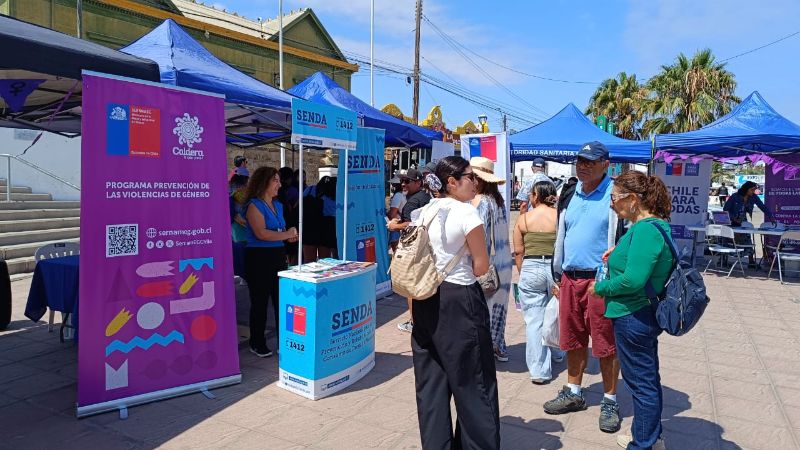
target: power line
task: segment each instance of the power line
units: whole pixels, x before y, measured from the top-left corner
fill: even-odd
[[[724,62],[746,55],[762,49],[778,43],[785,40],[797,35],[800,34],[800,30],[778,39],[761,46],[744,52],[721,60],[720,63]]]
[[[468,47],[455,41],[461,47],[479,58],[504,69],[518,74],[542,80],[555,82],[577,84],[589,84],[596,85],[601,82],[589,81],[569,80],[559,79],[528,73],[499,63],[479,54]],[[423,15],[423,17],[429,24],[433,25],[429,18]]]

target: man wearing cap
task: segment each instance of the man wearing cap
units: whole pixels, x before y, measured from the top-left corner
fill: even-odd
[[[559,208],[558,230],[552,262],[557,291],[560,301],[559,320],[561,349],[567,352],[568,372],[568,385],[563,387],[556,398],[544,404],[544,412],[551,414],[561,414],[587,409],[586,401],[581,389],[582,377],[587,365],[589,340],[591,336],[593,356],[599,359],[605,394],[601,404],[599,423],[601,431],[613,433],[619,430],[621,421],[616,396],[617,382],[620,370],[617,358],[612,321],[604,316],[605,303],[603,298],[590,294],[588,290],[590,283],[596,279],[597,271],[602,265],[602,255],[615,245],[617,235],[618,217],[610,207],[613,182],[606,174],[609,166],[609,152],[603,144],[595,141],[585,144],[578,153],[576,165],[578,181],[574,191]]]
[[[412,222],[411,215],[414,211],[427,205],[430,201],[431,197],[423,187],[423,177],[419,170],[413,168],[408,170],[406,174],[400,174],[400,181],[406,195],[406,202],[400,212],[400,218],[391,219],[387,224],[388,231],[401,231],[407,228]],[[398,324],[398,328],[402,331],[412,332],[413,322],[409,319],[408,321]],[[407,299],[410,313],[412,299]]]
[[[540,158],[535,158],[532,163],[531,168],[533,173],[532,177],[524,181],[521,189],[517,192],[516,200],[520,201],[519,215],[526,214],[529,196],[532,188],[537,182],[544,181],[551,181],[549,177],[545,174],[546,168],[546,163],[544,159]]]

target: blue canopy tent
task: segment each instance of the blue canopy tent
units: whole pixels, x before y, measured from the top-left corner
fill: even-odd
[[[432,148],[432,140],[442,140],[442,134],[406,122],[383,112],[369,105],[350,93],[321,72],[317,72],[299,84],[288,90],[289,93],[313,102],[340,107],[356,112],[360,121],[362,121],[364,126],[384,129],[386,134],[385,145],[391,147],[417,147]]]
[[[155,61],[160,68],[161,82],[178,86],[222,94],[226,97],[225,115],[228,140],[235,145],[244,146],[256,145],[288,139],[291,132],[291,100],[292,96],[239,71],[217,58],[172,20],[167,19],[155,29],[121,50],[122,52]]]
[[[684,133],[656,135],[654,147],[658,151],[686,154],[706,154],[720,158],[742,156],[757,153],[768,153],[775,154],[800,152],[800,126],[790,121],[775,111],[758,92],[754,91],[727,115],[697,130]]]
[[[511,161],[518,161],[531,160],[538,157],[548,160],[564,163],[574,161],[579,150],[587,142],[598,141],[604,144],[609,149],[611,161],[622,163],[645,163],[650,161],[652,148],[651,143],[647,141],[635,141],[619,138],[601,130],[588,119],[574,104],[570,103],[560,111],[550,118],[529,128],[509,136]]]

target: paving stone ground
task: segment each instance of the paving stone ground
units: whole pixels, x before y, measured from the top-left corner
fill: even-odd
[[[363,448],[420,449],[414,394],[414,382],[409,335],[397,330],[396,323],[405,319],[405,300],[396,297],[380,300],[377,307],[376,364],[372,372],[349,389],[319,401],[307,400],[277,387],[277,358],[258,359],[242,344],[239,348],[243,383],[215,390],[215,400],[196,394],[131,408],[127,421],[109,413],[79,420],[75,418],[77,348],[71,343],[59,343],[57,333],[48,333],[44,323],[35,324],[22,316],[30,279],[13,282],[14,313],[11,329],[0,333],[0,448],[79,448],[83,449],[154,448],[358,449]],[[782,285],[775,279],[765,280],[765,272],[749,272],[747,277],[705,276],[712,302],[697,328],[680,339],[664,335],[660,339],[661,372],[664,388],[663,431],[670,449],[800,449],[800,279],[793,285]],[[511,306],[506,334],[512,360],[497,364],[503,449],[614,449],[616,436],[599,432],[597,425],[602,388],[597,361],[591,359],[585,379],[589,410],[562,416],[546,416],[541,407],[566,381],[565,364],[555,365],[556,381],[544,387],[530,384],[524,362],[525,336],[522,316]],[[623,433],[631,423],[631,398],[622,384],[619,398],[624,416]],[[240,322],[246,316],[247,296],[244,286],[237,286]]]

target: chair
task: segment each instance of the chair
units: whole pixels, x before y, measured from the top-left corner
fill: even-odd
[[[781,284],[785,284],[783,278],[784,269],[781,263],[783,261],[796,261],[800,262],[800,254],[793,252],[794,248],[789,246],[789,241],[800,241],[800,231],[788,231],[782,235],[778,244],[775,250],[775,256],[770,266],[770,270],[767,278],[770,278],[776,259],[778,263],[778,273]]]
[[[738,264],[742,272],[743,276],[746,276],[741,258],[741,254],[746,250],[738,247],[735,241],[735,234],[732,228],[727,226],[710,224],[707,228],[706,232],[707,248],[712,255],[703,273],[707,273],[712,262],[716,263],[714,271],[719,272],[725,272],[725,270],[719,270],[719,265],[713,257],[718,255],[721,259],[731,255],[735,256],[736,260],[731,266],[726,277],[730,276],[737,264]],[[732,244],[727,245],[726,240]]]
[[[38,248],[35,253],[35,259],[37,262],[42,260],[75,255],[79,255],[80,251],[79,243],[75,242],[58,242],[47,244]],[[48,331],[52,333],[54,320],[54,311],[50,310],[48,327]]]

